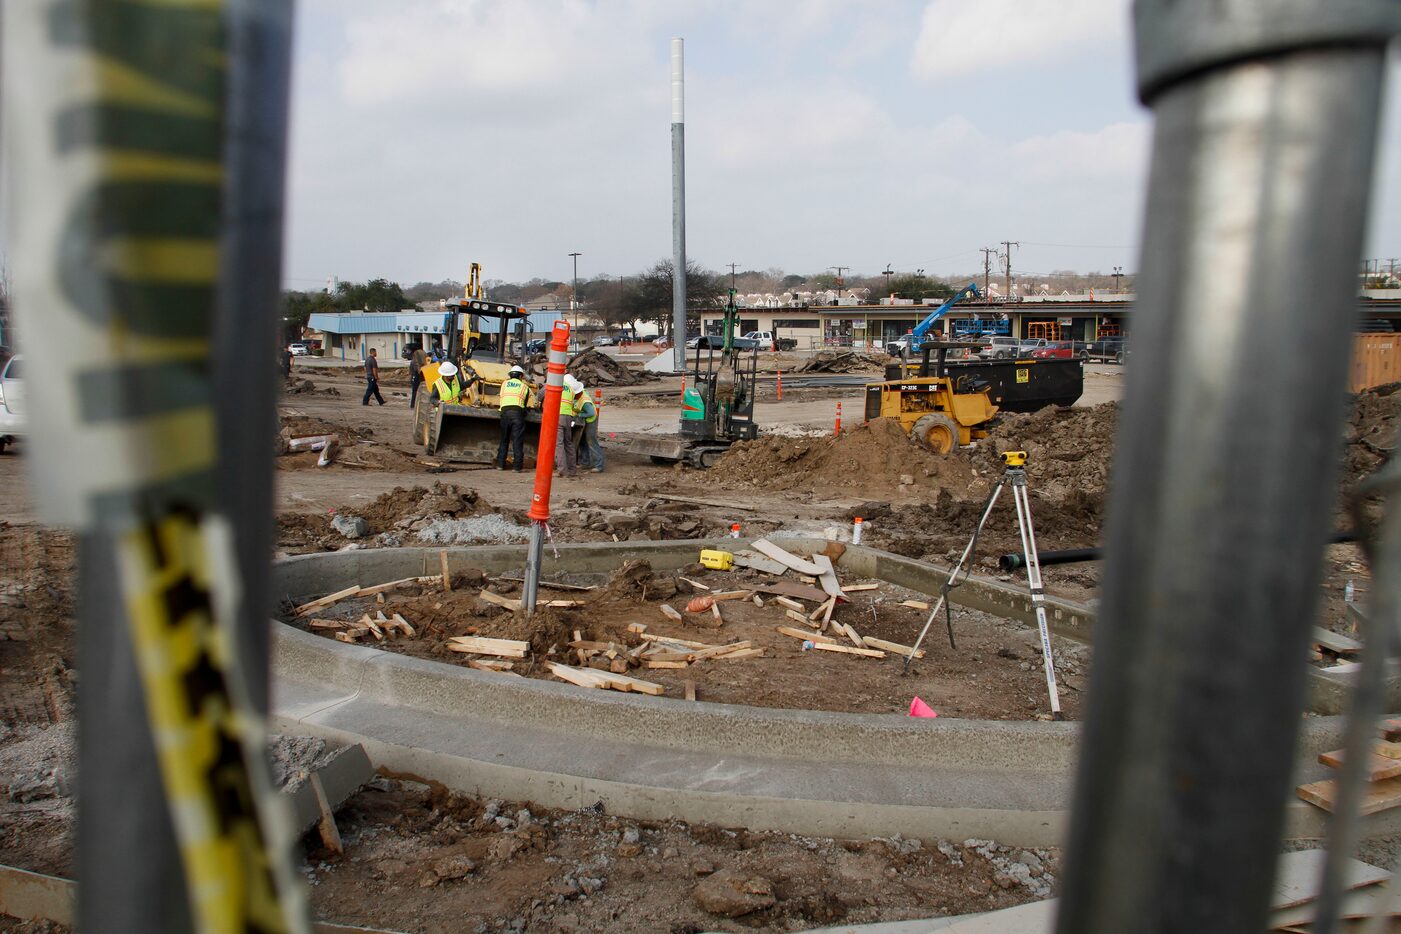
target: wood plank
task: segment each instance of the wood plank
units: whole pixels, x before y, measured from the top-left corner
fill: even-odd
[[[646,659],[643,663],[644,667],[650,669],[684,669],[690,666],[687,661],[656,660]]]
[[[1317,848],[1281,854],[1277,861],[1270,906],[1274,910],[1287,909],[1318,898],[1321,874],[1326,852]],[[1354,859],[1348,859],[1342,868],[1345,887],[1351,889],[1377,884],[1387,879],[1390,873]]]
[[[751,543],[750,547],[755,551],[798,573],[818,577],[822,572],[821,567],[812,561],[802,559],[765,539],[759,539]]]
[[[821,642],[831,644],[836,644],[836,640],[826,636],[810,631],[801,630],[786,626],[779,626],[775,629],[781,634],[806,641]]]
[[[351,625],[351,621],[345,620],[337,620],[316,618],[312,618],[308,622],[309,627],[313,629],[341,629]]]
[[[641,623],[633,623],[627,627],[629,632],[639,634],[643,633],[648,629],[647,624]]]
[[[514,666],[514,662],[496,659],[472,659],[467,662],[468,667],[480,670],[500,672],[512,670]]]
[[[848,624],[836,624],[845,634],[855,647],[864,649],[868,647],[864,640],[854,628]]]
[[[660,604],[659,609],[664,616],[676,622],[682,622],[684,618],[681,613],[674,608],[667,604]]]
[[[861,649],[833,643],[815,643],[813,647],[819,650],[849,654],[875,658],[886,658],[886,653],[879,650],[865,649]]]
[[[738,590],[734,591],[715,592],[710,595],[713,600],[719,602],[734,600],[746,600],[753,596],[755,592],[748,590]]]
[[[870,591],[879,589],[881,585],[877,583],[870,583],[866,584],[844,585],[843,590],[848,593]]]
[[[828,610],[828,605],[836,601],[834,596],[825,601],[809,614],[807,618],[810,623],[816,623],[819,618]]]
[[[751,597],[752,601],[755,606],[762,609],[765,605],[764,600],[756,593]]]
[[[359,622],[370,631],[378,641],[383,641],[384,637],[384,633],[374,620],[371,619],[368,614],[364,614]]]
[[[887,641],[867,636],[862,636],[864,641],[868,647],[879,649],[903,656],[909,656],[913,650],[911,646]],[[921,649],[913,655],[917,658],[925,657],[925,650]]]
[[[705,592],[710,592],[712,588],[702,583],[686,577],[678,575],[678,579],[699,590]]]
[[[752,643],[749,639],[743,641],[696,651],[692,655],[692,660],[702,660],[728,654],[732,652],[752,647]]]
[[[653,650],[642,656],[642,661],[679,661],[688,662],[692,660],[692,651]]]
[[[785,611],[786,617],[802,624],[810,624],[806,614],[794,611],[790,609]]]
[[[642,640],[657,643],[668,643],[682,647],[706,649],[716,647],[715,643],[700,642],[671,637],[659,636],[654,634],[644,633],[639,636]]]
[[[813,562],[817,564],[821,571],[818,582],[826,594],[834,598],[844,601],[848,599],[843,591],[835,572],[835,568],[830,557],[824,554],[813,555]]]
[[[898,605],[900,606],[925,611],[929,610],[931,606],[928,602],[913,600],[903,600]]]
[[[351,644],[355,644],[358,639],[358,633],[342,631],[334,632],[334,636],[336,640]]]
[[[1361,643],[1344,635],[1332,632],[1324,628],[1315,626],[1312,631],[1312,642],[1337,654],[1350,654],[1358,652],[1363,648]]]
[[[718,603],[712,603],[710,609],[713,616],[719,625],[723,625],[725,621],[723,617]]]
[[[758,507],[744,505],[735,501],[725,502],[705,499],[693,498],[652,492],[647,494],[648,497],[665,501],[727,509],[736,509],[744,511],[755,511]]]
[[[322,597],[299,606],[295,609],[295,615],[299,617],[307,615],[313,611],[326,608],[342,600],[353,596],[359,593],[361,589],[358,584],[345,589]]]
[[[341,837],[335,822],[334,813],[328,799],[318,771],[312,771],[307,778],[320,816],[317,824],[319,836],[327,849],[338,855],[343,854],[344,850]]]
[[[451,576],[449,568],[448,555],[446,550],[440,550],[440,561],[442,586],[445,591],[452,591]]]
[[[545,601],[542,605],[551,608],[575,608],[587,605],[585,601],[562,599]]]
[[[529,651],[529,643],[524,641],[478,637],[461,636],[450,639],[448,647],[452,650],[458,652],[494,655],[511,658],[523,658]]]
[[[545,667],[552,674],[561,679],[582,687],[595,688],[604,688],[605,684],[600,673],[590,669],[583,669],[546,661]]]
[[[477,594],[478,598],[490,604],[514,611],[521,610],[522,606],[520,599],[514,598],[510,598],[498,595],[488,590],[484,589]]]
[[[1359,813],[1363,815],[1378,813],[1401,805],[1401,777],[1368,784]],[[1332,813],[1335,802],[1337,789],[1335,780],[1330,779],[1301,785],[1296,790],[1297,795],[1303,800],[1316,805]]]
[[[1401,759],[1401,742],[1392,742],[1383,740],[1377,743],[1374,753],[1380,756],[1393,759]]]
[[[363,588],[359,591],[359,596],[379,595],[386,591],[391,590],[404,585],[418,583],[418,577],[410,577]]]
[[[392,624],[408,637],[412,637],[416,635],[416,629],[406,621],[403,616],[398,613],[394,613],[391,620]]]
[[[539,581],[538,585],[540,589],[548,589],[568,591],[588,592],[598,589],[596,585],[590,586],[585,586],[556,582]],[[501,576],[494,579],[504,581],[516,583],[525,583],[524,578]]]
[[[825,628],[831,621],[832,615],[837,601],[834,599],[829,601],[823,613],[821,620],[822,627]]]
[[[788,572],[788,568],[778,562],[751,551],[742,551],[734,553],[734,565],[744,567],[764,573],[780,576]]]
[[[606,673],[607,686],[615,690],[647,694],[653,696],[660,696],[665,694],[665,686],[620,674]]]
[[[1367,763],[1368,771],[1368,782],[1376,782],[1401,776],[1401,760],[1371,754]],[[1343,761],[1343,749],[1320,754],[1318,758],[1319,762],[1330,767],[1341,769]]]
[[[775,594],[798,599],[806,600],[816,603],[824,602],[829,596],[824,591],[817,587],[801,584],[786,580],[778,580],[754,586],[755,590],[761,593]]]
[[[688,701],[696,701],[696,687],[694,679],[686,679],[684,684],[685,698]]]
[[[720,661],[724,661],[761,656],[765,653],[763,648],[756,647],[754,648],[748,648],[732,652],[722,655],[716,656],[713,660]]]
[[[797,601],[788,597],[781,596],[774,598],[772,602],[777,605],[796,612],[806,612],[806,607]]]
[[[1398,910],[1393,906],[1389,912],[1383,902],[1385,893],[1375,888],[1365,889],[1344,893],[1338,918],[1343,921],[1367,918],[1375,914],[1384,914],[1390,917],[1398,917]],[[1309,931],[1315,929],[1317,904],[1310,902],[1289,908],[1273,911],[1268,920],[1270,931]],[[1350,927],[1334,927],[1334,930],[1356,930]],[[1391,925],[1384,926],[1382,930],[1395,930]]]

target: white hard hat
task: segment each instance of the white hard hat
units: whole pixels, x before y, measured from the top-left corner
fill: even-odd
[[[439,368],[439,375],[446,377],[450,377],[456,375],[457,371],[457,367],[449,361],[441,364]]]
[[[571,374],[567,374],[564,378],[564,383],[572,392],[577,394],[582,391],[584,387],[581,381]]]
[[[519,374],[523,375],[525,370],[519,365],[514,365],[509,368],[508,375],[512,375]]]

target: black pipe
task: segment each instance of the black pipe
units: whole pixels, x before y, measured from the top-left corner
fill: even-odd
[[[1102,548],[1098,547],[1083,548],[1048,551],[1038,551],[1037,556],[1041,567],[1062,564],[1081,563],[1103,559]],[[999,556],[998,565],[1003,572],[1011,572],[1026,566],[1025,553],[1010,553]],[[1354,542],[1358,539],[1355,533],[1339,531],[1332,534],[1328,544],[1338,544]]]

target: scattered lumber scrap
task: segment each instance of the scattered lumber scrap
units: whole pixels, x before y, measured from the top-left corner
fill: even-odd
[[[1318,627],[1313,628],[1312,644],[1335,655],[1344,655],[1355,654],[1363,648],[1361,643],[1344,635],[1340,634]]]
[[[647,633],[643,633],[638,637],[644,641],[660,643],[668,643],[687,648],[712,648],[714,644],[681,639],[679,638],[665,637]]]
[[[882,585],[875,583],[869,583],[867,584],[845,585],[843,588],[846,593],[877,590]]]
[[[633,623],[628,626],[628,631],[639,635],[646,632],[647,628],[647,624],[639,623]]]
[[[317,618],[313,618],[308,621],[308,626],[313,629],[342,629],[352,625],[352,622],[348,620],[338,620]]]
[[[448,554],[446,550],[440,550],[439,554],[440,560],[442,588],[446,591],[452,591],[451,576],[449,568]]]
[[[734,566],[744,567],[764,573],[780,576],[787,572],[788,568],[782,564],[769,558],[763,556],[753,551],[743,550],[734,553]]]
[[[813,648],[819,650],[877,658],[885,658],[886,654],[884,651],[851,647],[834,643],[815,642]]]
[[[1370,782],[1376,782],[1401,776],[1401,760],[1386,757],[1372,753],[1367,762],[1368,775],[1366,779]],[[1341,770],[1344,758],[1343,749],[1321,753],[1318,758],[1319,763]]]
[[[754,591],[750,590],[738,590],[734,591],[714,592],[710,594],[711,599],[717,602],[736,600],[747,600],[756,595]]]
[[[514,667],[514,662],[512,661],[497,659],[472,659],[467,662],[469,667],[480,670],[503,672],[511,671]]]
[[[466,636],[461,636],[450,639],[447,647],[452,651],[467,654],[477,654],[492,655],[509,658],[524,658],[530,649],[529,643],[524,641]]]
[[[700,582],[687,577],[681,576],[678,575],[678,579],[695,588],[703,592],[708,592],[712,590],[712,588]]]
[[[674,608],[667,604],[660,604],[659,609],[664,616],[676,622],[683,622],[684,618],[681,613]]]
[[[1401,778],[1390,778],[1380,781],[1370,782],[1364,793],[1364,797],[1359,810],[1360,815],[1375,814],[1401,805]],[[1296,790],[1298,797],[1333,814],[1336,805],[1337,789],[1337,782],[1334,778],[1300,785]]]
[[[925,658],[925,650],[921,649],[915,652],[911,646],[886,641],[868,636],[863,637],[867,647],[881,650],[908,657],[913,652],[915,658]]]
[[[390,590],[396,589],[401,586],[418,583],[419,577],[409,577],[406,578],[387,582],[369,587],[361,588],[356,596],[362,596],[379,595]]]
[[[696,701],[696,686],[693,679],[686,679],[684,687],[685,695],[685,699],[688,701]]]
[[[788,618],[803,624],[809,624],[810,621],[804,613],[794,611],[790,609],[786,609],[785,614]]]
[[[479,599],[491,604],[514,611],[521,610],[522,606],[520,599],[514,598],[509,598],[498,595],[484,588],[478,595]]]
[[[826,592],[817,587],[786,580],[776,580],[764,584],[756,585],[752,588],[757,592],[780,595],[796,599],[806,600],[817,603],[824,602],[829,596]]]
[[[1401,742],[1395,742],[1384,740],[1378,742],[1374,750],[1374,754],[1394,759],[1401,759]]]
[[[802,613],[806,611],[804,605],[793,599],[782,596],[778,596],[771,601],[779,606],[792,611]]]
[[[850,624],[836,624],[836,628],[841,630],[853,644],[857,648],[864,649],[868,647],[864,640]]]
[[[842,600],[848,599],[844,593],[836,575],[834,566],[831,558],[824,554],[813,555],[813,563],[817,564],[820,570],[818,577],[818,582],[826,594],[835,599]]]
[[[766,539],[759,539],[751,543],[751,548],[766,557],[796,572],[818,578],[823,572],[823,567],[813,561],[805,560],[770,542]]]
[[[826,636],[814,632],[801,630],[786,626],[779,626],[775,628],[779,633],[785,635],[805,641],[820,642],[831,644],[835,644],[836,640]]]
[[[557,582],[550,582],[540,581],[538,586],[542,589],[548,589],[568,591],[586,592],[596,590],[598,586],[586,586]],[[497,580],[518,583],[524,583],[524,578],[502,576],[495,579]]]
[[[736,509],[746,511],[754,511],[757,507],[746,505],[736,502],[724,502],[706,499],[694,498],[652,492],[647,494],[649,498],[657,499],[671,502],[727,509]]]
[[[1314,929],[1322,870],[1326,855],[1322,849],[1286,853],[1278,860],[1270,903],[1271,913],[1266,927],[1271,931],[1306,931]],[[1396,906],[1383,904],[1387,891],[1380,885],[1391,877],[1388,872],[1354,859],[1346,859],[1341,867],[1343,887],[1346,892],[1338,919],[1353,920],[1380,914],[1396,918]]]
[[[295,616],[300,617],[305,616],[317,610],[324,609],[340,601],[356,595],[362,590],[358,584],[345,589],[322,597],[299,606],[295,609]]]
[[[553,662],[545,662],[546,669],[559,678],[582,687],[601,688],[654,695],[663,695],[666,689],[661,685],[620,674],[592,669],[577,668]]]

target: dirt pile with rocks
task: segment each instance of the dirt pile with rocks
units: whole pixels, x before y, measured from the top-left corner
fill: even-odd
[[[1401,413],[1401,383],[1393,383],[1362,392],[1353,397],[1348,420],[1345,428],[1347,445],[1343,468],[1342,488],[1349,491],[1379,468],[1394,451],[1398,437],[1398,417]]]
[[[276,466],[278,470],[341,469],[363,469],[393,471],[413,469],[413,458],[404,452],[374,439],[374,432],[370,428],[333,423],[313,416],[282,414],[279,418],[279,434],[275,449],[277,453]],[[329,467],[318,467],[319,453],[315,451],[285,453],[290,439],[333,434],[338,440],[337,449]]]
[[[864,354],[851,351],[827,351],[823,350],[814,355],[797,368],[795,372],[804,373],[833,373],[837,374],[852,373],[883,373],[885,364],[890,358],[884,355]]]
[[[314,551],[337,550],[352,542],[361,547],[394,547],[417,544],[416,534],[438,522],[500,514],[474,491],[439,481],[428,487],[396,487],[365,505],[330,509],[324,514],[285,512],[278,517],[278,547],[285,551]],[[513,514],[511,518],[519,524],[525,517]]]
[[[591,388],[602,385],[617,386],[630,386],[658,380],[661,376],[637,367],[632,367],[620,362],[613,357],[594,348],[590,348],[576,354],[567,361],[566,370]]]

